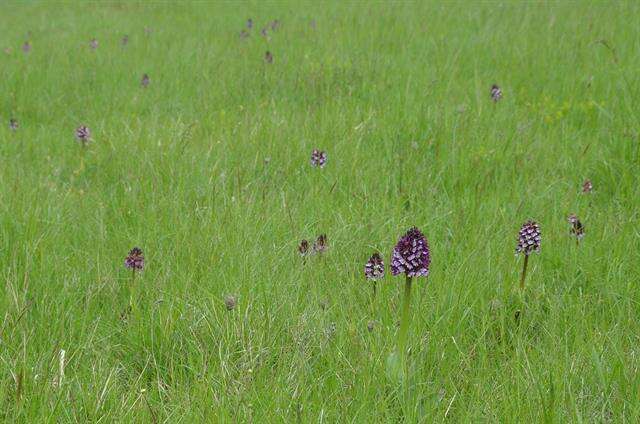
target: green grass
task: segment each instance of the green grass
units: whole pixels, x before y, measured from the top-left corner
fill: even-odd
[[[624,2],[349,3],[157,4],[127,3],[5,3],[0,6],[0,48],[0,85],[0,421],[13,422],[527,422],[638,422],[640,418],[639,342],[640,56],[640,5]],[[386,276],[373,303],[362,265],[376,248],[387,260],[398,237],[414,224],[424,231],[432,248],[431,275],[414,281],[408,379],[401,385],[386,376],[385,362],[395,346],[404,278]],[[517,230],[529,217],[538,221],[543,230],[542,253],[531,257],[525,293],[517,288],[523,258],[513,257]],[[122,267],[125,255],[136,244],[146,252],[146,268],[133,283],[137,302],[128,320],[121,320],[132,289],[131,273]],[[330,251],[303,264],[295,250],[300,240],[327,233]],[[573,211],[586,225],[586,238],[577,248],[565,217]],[[84,150],[73,138],[79,124],[90,126],[94,141]],[[328,151],[327,167],[317,170],[308,164],[313,147]],[[258,30],[277,17],[283,25],[265,41]],[[257,23],[249,40],[237,36],[249,16]],[[492,83],[500,84],[505,98],[495,105],[488,96]],[[227,312],[223,301],[226,294],[238,295],[237,309]],[[595,192],[583,196],[580,186],[589,177]],[[64,377],[60,382],[60,351],[65,350]],[[144,72],[152,79],[147,90],[139,86]],[[21,124],[15,133],[7,127],[12,116]],[[27,38],[34,47],[28,55],[20,50]],[[274,64],[263,63],[266,50],[273,52]],[[94,37],[101,43],[95,52],[88,47]],[[125,33],[131,39],[125,48],[119,42]]]

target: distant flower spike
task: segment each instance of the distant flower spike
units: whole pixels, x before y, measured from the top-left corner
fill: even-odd
[[[298,251],[300,255],[304,257],[308,255],[309,251],[309,242],[305,239],[303,239],[300,243],[298,247]]]
[[[313,246],[313,251],[320,254],[326,252],[328,248],[327,238],[325,234],[321,234],[314,243]]]
[[[593,185],[591,181],[592,180],[586,179],[588,180],[585,180],[582,186],[582,192],[585,194],[591,193],[593,189]]]
[[[141,86],[145,88],[149,85],[150,81],[149,75],[145,73],[142,78],[141,81]]]
[[[247,19],[246,25],[247,29],[252,29],[253,27],[253,21],[250,17],[249,19]]]
[[[234,310],[237,305],[237,297],[232,295],[226,295],[224,299],[225,306],[228,311]]]
[[[327,160],[327,156],[326,152],[318,150],[319,149],[315,149],[312,151],[311,158],[311,166],[323,168],[326,164]]]
[[[583,224],[581,222],[575,214],[570,214],[568,218],[568,221],[571,225],[570,233],[574,235],[576,238],[578,243],[583,237],[584,237],[585,233]]]
[[[24,53],[29,53],[31,51],[32,47],[30,42],[29,41],[25,41],[23,45],[22,44],[22,49]]]
[[[374,253],[369,259],[365,265],[364,269],[365,277],[370,280],[378,280],[384,277],[384,272],[385,270],[383,260],[379,253]]]
[[[127,45],[129,41],[129,37],[128,35],[124,35],[121,41],[121,42],[123,46]]]
[[[273,63],[273,56],[271,52],[270,51],[266,51],[265,56],[265,62],[269,64]]]
[[[87,144],[90,141],[91,137],[91,133],[88,127],[84,125],[81,125],[76,129],[75,134],[77,140],[80,141],[83,146]]]
[[[502,91],[498,85],[494,84],[493,84],[490,91],[491,99],[495,102],[497,102],[502,99],[503,94]]]
[[[18,121],[16,119],[12,118],[11,118],[9,122],[9,127],[12,131],[16,131],[19,127]]]
[[[95,38],[90,41],[90,47],[95,50],[96,49],[97,49],[99,44],[97,38],[96,40]]]
[[[406,234],[401,237],[393,250],[391,261],[391,271],[394,276],[404,273],[408,277],[426,276],[429,274],[430,260],[431,262],[429,245],[423,233],[414,226]]]
[[[134,247],[129,253],[125,260],[125,267],[133,270],[134,272],[143,270],[144,266],[144,256],[142,251],[139,247]]]

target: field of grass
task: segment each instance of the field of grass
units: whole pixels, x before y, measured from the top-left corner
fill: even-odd
[[[3,3],[0,7],[0,365],[0,422],[325,422],[640,422],[640,215],[640,4],[623,2],[435,3],[330,2],[180,3]],[[406,374],[400,379],[388,372],[387,359],[396,346],[404,277],[392,277],[387,266],[395,243],[413,225],[423,230],[430,244],[432,260],[429,277],[414,279]],[[530,218],[542,227],[541,253],[531,255],[525,290],[518,288],[523,257],[514,255],[518,230]],[[374,296],[362,270],[366,260],[379,250],[388,269]],[[327,234],[328,251],[303,258],[298,254],[298,243]],[[124,267],[125,256],[136,245],[145,252],[145,269],[135,275]],[[587,232],[579,246],[569,232],[568,214],[577,213]],[[309,155],[316,148],[327,152],[326,167],[311,167]],[[84,147],[74,136],[80,124],[91,129],[91,141]],[[493,103],[489,91],[494,82],[503,90],[503,99]],[[581,192],[587,178],[594,184],[592,193]],[[142,74],[149,74],[149,86],[141,87]],[[225,307],[233,295],[236,308]]]

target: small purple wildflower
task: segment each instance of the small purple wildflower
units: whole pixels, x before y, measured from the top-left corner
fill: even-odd
[[[246,28],[250,30],[251,29],[253,28],[253,20],[250,18],[248,18],[246,24]]]
[[[23,45],[22,44],[22,49],[24,53],[28,53],[31,51],[32,47],[31,43],[29,41],[25,41]]]
[[[585,233],[583,224],[581,222],[575,214],[570,214],[568,217],[568,221],[571,225],[570,233],[574,235],[578,241],[582,239],[584,237]]]
[[[327,238],[325,234],[321,234],[314,243],[313,246],[313,251],[316,253],[321,254],[327,251],[328,247]]]
[[[261,31],[260,33],[263,37],[268,38],[268,34],[267,29],[265,26]]]
[[[429,270],[431,260],[428,242],[423,233],[418,228],[413,227],[404,234],[399,240],[392,252],[391,265],[391,271],[394,276],[404,273],[407,277],[428,276]]]
[[[78,141],[80,141],[83,146],[87,144],[90,141],[91,137],[91,133],[88,127],[84,125],[82,125],[77,128],[75,132],[75,136]]]
[[[274,32],[278,30],[280,26],[280,22],[277,18],[270,23],[270,27],[273,32],[274,30]]]
[[[491,99],[495,102],[497,102],[502,99],[503,94],[502,91],[498,85],[494,84],[493,84],[490,91]]]
[[[96,40],[95,38],[90,41],[90,46],[93,50],[97,49],[99,44],[97,38]]]
[[[124,264],[126,268],[132,269],[134,272],[143,270],[144,266],[144,256],[142,251],[139,247],[134,247],[129,253],[125,260]]]
[[[121,43],[124,47],[125,46],[127,45],[129,41],[129,37],[128,35],[124,35],[122,38]]]
[[[9,128],[14,131],[16,131],[19,127],[18,121],[16,119],[12,118],[9,121]]]
[[[312,151],[311,158],[311,165],[315,167],[318,167],[323,168],[325,165],[327,160],[327,156],[326,152],[318,150],[319,149],[315,149]]]
[[[265,56],[264,58],[266,63],[270,64],[273,63],[273,56],[271,52],[270,51],[266,51]]]
[[[303,239],[300,243],[298,247],[298,251],[300,255],[304,257],[308,255],[309,251],[309,242],[305,239]]]
[[[523,224],[519,232],[516,249],[516,254],[522,253],[526,256],[533,252],[539,253],[541,244],[541,233],[539,225],[535,221],[529,220]]]
[[[592,184],[591,180],[587,179],[588,180],[585,180],[582,186],[582,191],[584,194],[588,194],[592,192],[593,188],[593,184]]]
[[[149,75],[145,73],[142,78],[141,81],[141,86],[145,88],[149,85],[150,81]]]
[[[375,252],[370,258],[365,265],[364,270],[365,275],[367,279],[372,280],[377,280],[383,278],[385,270],[383,260],[379,253]]]

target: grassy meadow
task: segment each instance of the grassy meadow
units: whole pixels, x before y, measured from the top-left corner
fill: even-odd
[[[0,11],[0,422],[304,423],[447,422],[640,422],[640,25],[638,2],[206,2],[192,3],[74,2],[3,2]],[[395,242],[413,225],[425,232],[432,258],[429,276],[414,279],[405,376],[399,380],[389,374],[386,360],[396,347],[404,277],[391,275],[388,264]],[[540,223],[542,252],[530,255],[525,290],[518,287],[524,257],[514,255],[520,226],[530,218]],[[374,295],[362,267],[377,250],[388,268]],[[302,239],[313,241],[326,233],[328,251],[302,258],[297,249]],[[145,270],[136,273],[124,267],[124,258],[135,245],[144,250]],[[585,226],[585,236],[578,245],[566,217],[574,212]],[[327,152],[324,168],[309,164],[313,148]],[[80,124],[89,127],[92,139],[84,146],[74,135]],[[504,97],[495,103],[490,95],[492,83],[499,85]],[[591,180],[594,191],[583,194],[584,181]]]

